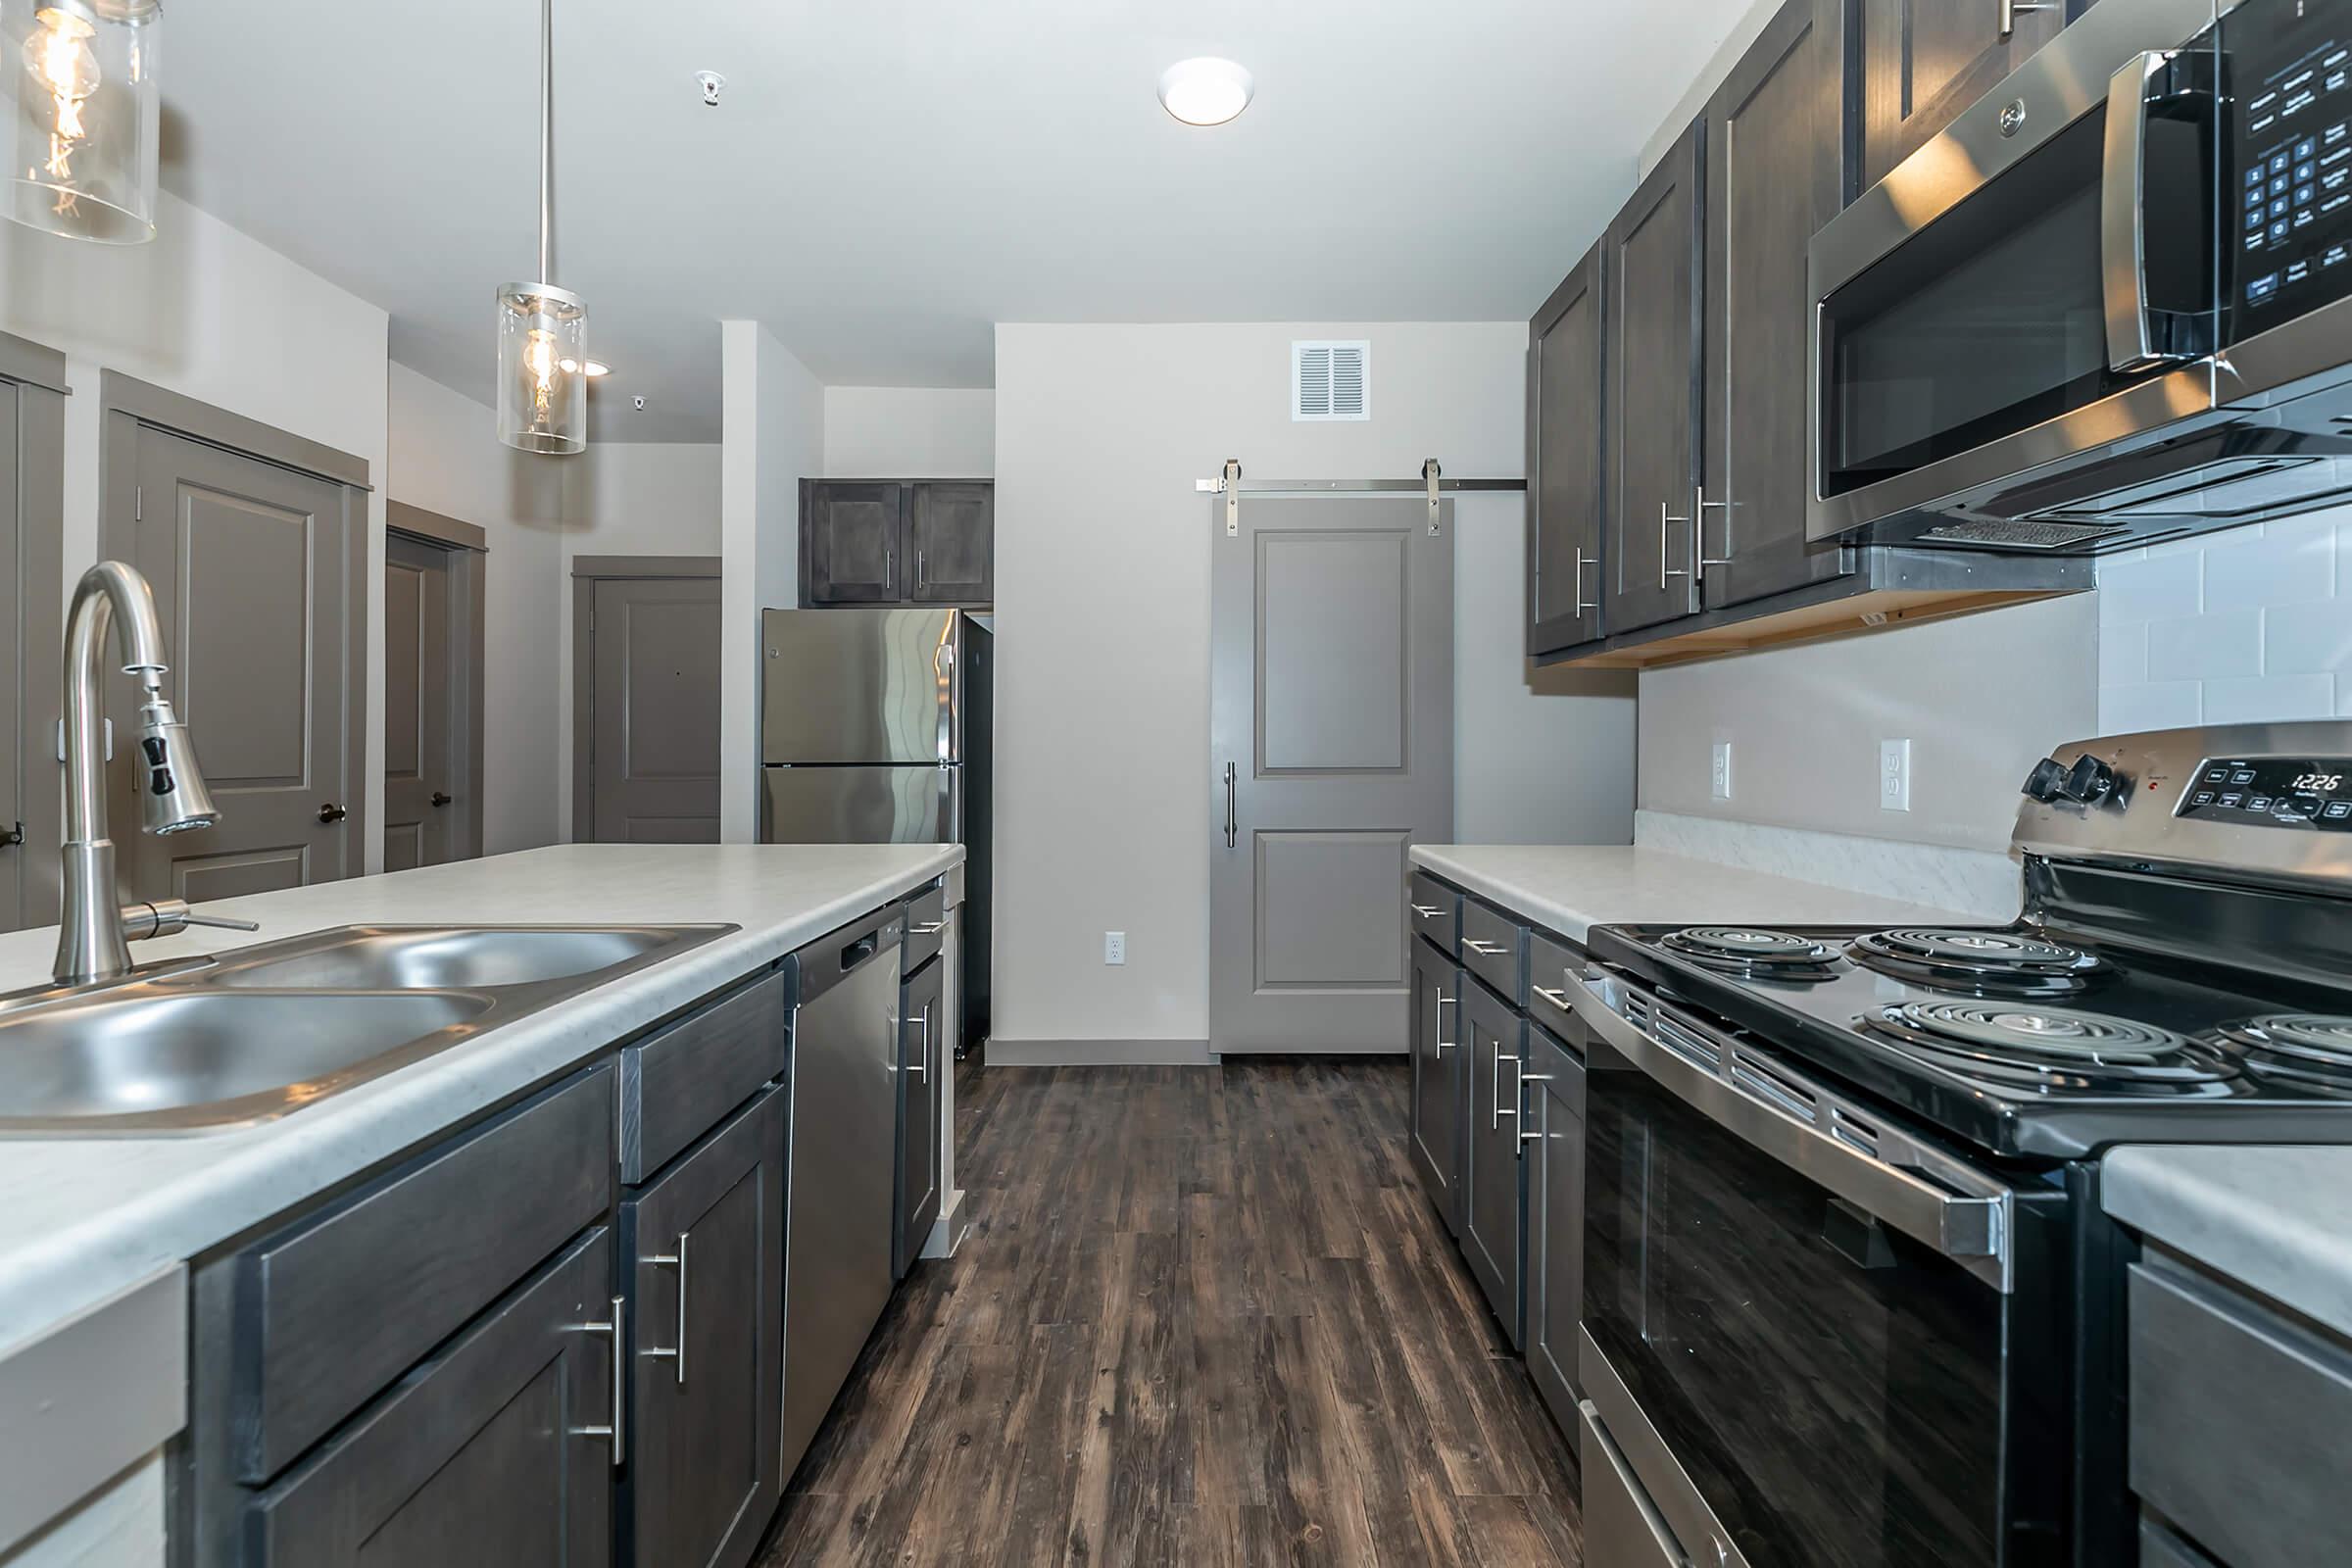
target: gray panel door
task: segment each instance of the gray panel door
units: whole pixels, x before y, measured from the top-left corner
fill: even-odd
[[[2002,0],[1860,0],[1855,12],[1860,26],[1862,184],[1871,185],[1990,89],[2064,26],[2069,7],[2053,0],[2038,6]]]
[[[1578,1327],[1581,1320],[1585,1201],[1585,1073],[1581,1058],[1532,1023],[1527,1030],[1529,1086],[1522,1112],[1526,1117],[1526,1352],[1531,1375],[1564,1431],[1574,1419],[1580,1396],[1577,1382]]]
[[[914,564],[906,597],[916,602],[987,606],[993,599],[993,483],[929,483],[916,485],[909,519],[909,540],[904,556]]]
[[[396,871],[453,859],[449,808],[456,803],[452,763],[462,751],[454,744],[450,623],[453,550],[403,534],[387,534],[385,599],[385,870]]]
[[[908,521],[909,487],[893,483],[808,481],[804,486],[804,603],[812,606],[888,603],[904,599],[902,548]]]
[[[159,838],[122,826],[137,823],[135,749],[118,745],[111,804],[123,889],[138,897],[176,896],[193,902],[332,880],[359,873],[357,726],[350,676],[362,657],[352,570],[361,547],[361,525],[348,491],[332,482],[140,424],[136,428],[132,561],[155,590],[172,667],[166,685],[190,732],[221,819],[211,829]],[[118,678],[111,710],[118,737],[136,733],[131,685]]]
[[[1467,1084],[1469,1092],[1461,1245],[1467,1260],[1515,1349],[1522,1347],[1523,1167],[1519,1116],[1524,1022],[1480,983],[1465,978],[1460,1023],[1462,1045],[1469,1057]]]
[[[899,1162],[896,1201],[895,1275],[904,1277],[925,1246],[940,1210],[941,1099],[938,1074],[949,1067],[945,1049],[951,1033],[944,1005],[945,964],[934,958],[905,983],[900,1018]]]
[[[1612,635],[1681,617],[1695,610],[1697,584],[1692,514],[1697,482],[1699,235],[1703,122],[1694,122],[1618,214],[1604,239],[1609,400],[1605,622]]]
[[[1458,1237],[1461,1229],[1466,1054],[1459,1043],[1461,972],[1450,957],[1418,940],[1412,946],[1411,1037],[1412,1068],[1408,1133],[1411,1157],[1418,1174],[1451,1233]]]
[[[631,1408],[634,1419],[627,1504],[633,1563],[663,1568],[741,1568],[767,1524],[776,1499],[781,1403],[786,1099],[772,1090],[622,1207],[621,1236],[633,1263]]]
[[[718,842],[719,671],[719,579],[596,579],[592,615],[592,819],[582,837],[592,842],[712,843]]]
[[[1405,1052],[1409,939],[1402,901],[1408,845],[1450,838],[1452,815],[1452,509],[1446,505],[1435,536],[1419,499],[1243,500],[1239,537],[1225,535],[1221,505],[1212,527],[1212,729],[1206,821],[1212,859],[1212,1048],[1221,1052]]]
[[[1531,321],[1529,422],[1529,654],[1538,657],[1593,640],[1604,634],[1600,601],[1603,578],[1603,245],[1596,242]]]
[[[1707,109],[1705,464],[1707,507],[1699,523],[1707,609],[1741,603],[1841,574],[1849,565],[1846,550],[1806,540],[1808,411],[1804,397],[1790,394],[1807,354],[1811,314],[1806,258],[1810,236],[1841,207],[1843,169],[1843,0],[1788,0],[1722,86]]]

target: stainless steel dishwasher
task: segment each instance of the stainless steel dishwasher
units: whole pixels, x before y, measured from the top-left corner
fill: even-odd
[[[896,1054],[904,930],[901,910],[870,915],[798,952],[800,997],[794,1040],[785,1265],[784,1378],[780,1482],[788,1483],[886,1304],[891,1292],[897,1087]]]

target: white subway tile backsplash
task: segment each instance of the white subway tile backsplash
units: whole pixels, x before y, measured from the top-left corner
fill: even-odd
[[[2252,609],[2153,622],[2147,626],[2147,675],[2155,681],[2249,676],[2263,673],[2263,611]]]
[[[2102,562],[2098,573],[2102,624],[2131,621],[2150,621],[2197,614],[2202,609],[2200,591],[2202,568],[2202,555]]]
[[[2264,612],[2264,672],[2275,674],[2313,672],[2352,673],[2352,601],[2328,600],[2310,604],[2284,606]]]
[[[2098,569],[2100,636],[2100,724],[2111,733],[2201,723],[2254,722],[2352,715],[2352,506],[2209,534],[2101,560]]]
[[[2106,734],[2120,734],[2195,725],[2203,721],[2201,684],[2192,680],[2101,687],[2099,703],[2099,728]]]
[[[2202,682],[2204,722],[2219,724],[2330,717],[2334,708],[2334,679],[2328,674],[2293,674],[2209,680]]]

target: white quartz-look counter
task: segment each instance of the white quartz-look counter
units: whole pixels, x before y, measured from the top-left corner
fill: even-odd
[[[602,1050],[605,1046],[945,872],[963,858],[959,846],[583,846],[560,847],[220,902],[202,907],[262,921],[258,934],[200,930],[132,947],[138,961],[214,952],[353,923],[734,923],[742,928],[271,1122],[213,1132],[82,1138],[0,1135],[0,1351],[164,1266],[196,1255],[279,1211]],[[46,982],[56,938],[53,929],[0,935],[0,992]]]
[[[2298,1146],[2129,1146],[2109,1151],[2102,1165],[2102,1204],[2109,1214],[2151,1240],[2352,1338],[2352,1148]]]
[[[1415,845],[1410,852],[1411,862],[1561,935],[1582,943],[1592,925],[1617,923],[1895,924],[1909,922],[1983,924],[1983,920],[1924,904],[1859,893],[1632,846],[1503,846]]]

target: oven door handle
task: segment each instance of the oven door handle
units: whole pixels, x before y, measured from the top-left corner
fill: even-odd
[[[1639,1026],[1611,1004],[1611,993],[1624,994],[1624,980],[1605,974],[1569,987],[1573,1011],[1594,1035],[1671,1094],[1752,1147],[2006,1293],[2012,1289],[2011,1195],[1943,1152],[1920,1142],[1764,1054],[1731,1040],[1709,1036],[1723,1065],[1713,1072]]]
[[[2111,369],[2124,373],[2191,358],[2159,343],[2146,285],[2147,192],[2146,156],[2149,93],[2176,57],[2169,51],[2148,51],[2132,56],[2109,77],[2101,181],[2101,268],[2106,340]]]

